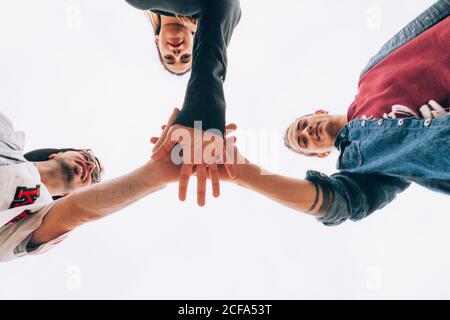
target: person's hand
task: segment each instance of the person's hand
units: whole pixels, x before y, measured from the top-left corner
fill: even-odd
[[[250,164],[249,160],[244,157],[240,152],[236,145],[237,139],[235,136],[227,136],[226,140],[226,144],[228,147],[229,151],[233,156],[235,160],[236,166],[236,176],[232,179],[230,179],[229,175],[224,165],[218,165],[219,177],[220,181],[228,182],[239,183],[239,180],[242,176],[245,170],[247,165]],[[235,124],[227,125],[227,129],[233,132],[237,130],[237,126]],[[196,176],[196,171],[195,174]]]
[[[179,200],[185,201],[190,178],[194,173],[197,177],[197,201],[200,206],[205,206],[207,178],[211,180],[214,197],[220,197],[220,177],[218,165],[223,163],[229,177],[234,178],[236,174],[234,164],[227,155],[225,144],[222,138],[216,135],[205,133],[196,129],[178,125],[172,126],[173,123],[179,110],[176,108],[176,114],[167,125],[162,126],[163,132],[159,138],[153,137],[150,141],[155,144],[154,151],[152,159],[157,161],[166,157],[171,154],[172,161],[178,163],[182,162],[179,178]],[[226,131],[232,131],[236,129],[236,125],[228,125]],[[178,155],[171,152],[176,145],[178,148]],[[173,159],[177,157],[181,159]]]
[[[159,179],[162,185],[166,185],[178,181],[180,175],[181,165],[177,165],[173,163],[172,159],[170,154],[168,154],[163,157],[157,160],[152,160],[152,166],[154,167],[158,174]],[[156,146],[159,141],[166,136],[164,131],[167,126],[173,123],[177,116],[180,110],[176,108],[173,111],[166,125],[162,125],[163,132],[160,137],[155,137],[151,138],[150,142]]]

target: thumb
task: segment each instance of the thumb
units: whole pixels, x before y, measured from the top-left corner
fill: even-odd
[[[174,108],[172,113],[168,121],[167,126],[169,126],[169,127],[175,122],[176,118],[180,112],[180,109],[176,108]]]
[[[152,158],[152,159],[156,161],[161,159],[162,158],[166,155],[170,153],[172,149],[178,142],[174,141],[173,142],[170,138],[170,135],[167,135],[161,145],[157,147],[156,148],[153,153]]]
[[[229,124],[225,127],[225,136],[226,136],[232,133],[237,130],[237,125],[233,123]]]
[[[150,141],[152,144],[156,144],[158,142],[159,138],[157,137],[152,137],[150,140]]]

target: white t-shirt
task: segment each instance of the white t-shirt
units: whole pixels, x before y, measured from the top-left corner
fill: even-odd
[[[0,227],[0,262],[7,261],[30,254],[40,254],[47,251],[66,237],[61,237],[39,247],[31,249],[27,247],[32,234],[41,224],[44,217],[54,205],[52,197],[45,186],[41,181],[39,171],[33,163],[26,161],[23,155],[25,136],[23,132],[14,131],[11,121],[0,111]]]

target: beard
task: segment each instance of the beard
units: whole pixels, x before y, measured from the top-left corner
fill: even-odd
[[[59,167],[59,173],[61,176],[64,183],[65,191],[69,192],[75,176],[74,169],[69,166],[67,162],[62,159],[58,157],[57,159],[56,157],[56,161]]]
[[[329,139],[330,143],[334,144],[334,143],[336,140],[338,133],[339,135],[340,130],[339,126],[337,124],[328,122],[326,128],[325,128],[326,130],[325,131],[327,135],[327,139]]]

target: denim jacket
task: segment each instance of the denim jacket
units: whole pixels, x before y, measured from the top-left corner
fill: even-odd
[[[320,186],[324,193],[330,193],[330,202],[325,217],[318,220],[328,226],[338,225],[348,220],[357,221],[367,217],[374,212],[383,208],[395,199],[398,194],[406,190],[414,182],[434,191],[450,194],[450,114],[434,120],[417,118],[368,120],[362,119],[352,121],[341,130],[335,144],[340,153],[337,168],[339,172],[329,177],[322,173],[311,171],[307,172],[307,179]],[[363,75],[393,52],[447,17],[450,11],[450,0],[440,0],[412,22],[385,45],[364,70]]]
[[[341,152],[338,162],[339,172],[328,178],[325,174],[309,171],[307,179],[321,186],[322,190],[331,191],[332,199],[331,206],[326,217],[319,220],[327,225],[337,225],[349,219],[355,221],[363,219],[393,201],[397,195],[405,190],[414,182],[434,191],[450,194],[450,124],[450,114],[441,118],[433,120],[428,120],[417,118],[366,120],[353,120],[341,130],[336,142],[336,146]]]

